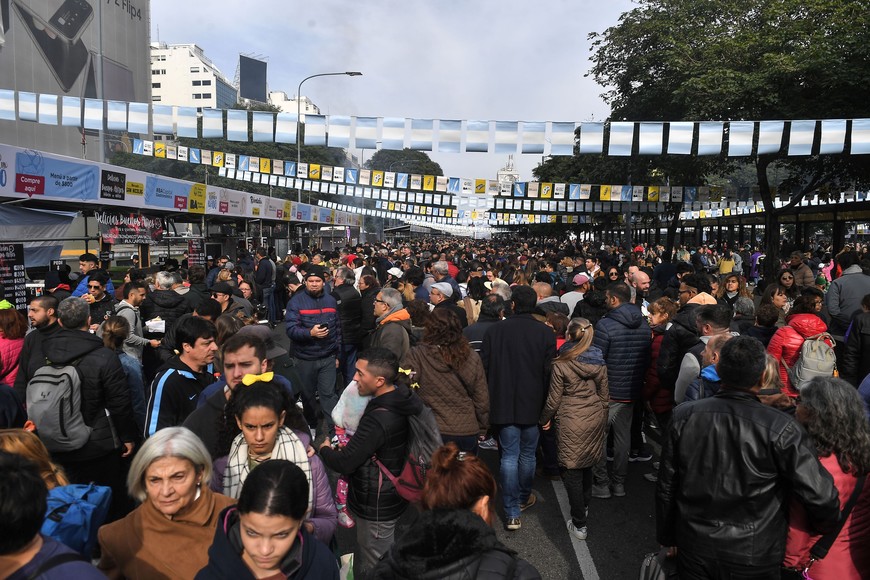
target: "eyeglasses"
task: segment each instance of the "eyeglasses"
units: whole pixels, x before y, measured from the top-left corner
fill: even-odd
[[[617,272],[611,272],[610,271],[609,276],[615,277],[619,275],[619,273]]]
[[[386,302],[380,299],[375,298],[374,302],[379,303],[386,304]]]
[[[89,288],[87,289],[100,289],[103,287],[100,285],[93,285],[89,284],[87,287]]]
[[[782,279],[780,280],[791,280],[795,279],[791,276],[784,276],[780,278]]]

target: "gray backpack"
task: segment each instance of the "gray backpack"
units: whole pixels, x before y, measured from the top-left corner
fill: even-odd
[[[789,367],[787,363],[783,360],[791,385],[796,391],[800,391],[812,379],[817,376],[826,377],[835,376],[836,368],[836,356],[834,350],[826,341],[835,342],[829,333],[821,333],[806,338],[802,344],[798,358],[793,366]]]
[[[36,371],[28,383],[26,389],[28,419],[33,422],[40,438],[50,452],[65,452],[79,450],[90,440],[91,428],[85,424],[81,411],[81,394],[82,380],[77,366],[81,359],[77,359],[68,364],[56,365],[47,360],[47,364]]]

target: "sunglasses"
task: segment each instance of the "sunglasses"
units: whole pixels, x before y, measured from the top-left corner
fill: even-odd
[[[780,280],[791,280],[795,279],[791,276],[784,276],[780,278],[782,279]]]
[[[607,275],[611,276],[615,276],[614,277],[619,275],[619,273],[617,272],[611,272]]]
[[[90,285],[90,283],[87,287],[89,288],[87,289],[100,289],[103,287],[100,285]]]

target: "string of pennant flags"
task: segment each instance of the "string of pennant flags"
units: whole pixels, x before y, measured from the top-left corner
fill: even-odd
[[[843,154],[870,154],[870,119],[690,121],[658,122],[636,121],[589,122],[456,120],[307,114],[305,118],[304,144],[343,148],[433,151],[441,153],[483,153],[569,156],[575,153],[615,156],[648,155],[687,155],[741,157],[785,152],[788,156]],[[0,120],[20,121],[72,127],[88,130],[108,130],[148,136],[152,134],[191,138],[213,138],[239,142],[296,143],[298,118],[295,113],[213,109],[157,104],[94,99],[0,89]]]
[[[501,183],[497,180],[427,175],[302,163],[291,160],[272,159],[203,149],[139,139],[133,139],[133,154],[217,167],[220,177],[276,187],[417,205],[455,207],[455,195],[489,195],[495,197],[495,208],[504,210],[543,211],[556,210],[556,205],[549,202],[558,200],[576,201],[682,203],[690,207],[695,204],[714,204],[731,201],[745,202],[752,201],[759,188],[747,187],[728,192],[722,186],[685,186],[524,182]],[[407,213],[416,213],[414,208]]]

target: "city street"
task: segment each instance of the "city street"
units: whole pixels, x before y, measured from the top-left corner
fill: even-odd
[[[629,464],[625,498],[592,499],[589,514],[589,535],[586,541],[573,540],[566,527],[569,509],[567,496],[562,482],[536,477],[533,489],[538,498],[537,503],[522,514],[522,529],[515,532],[504,531],[500,496],[494,503],[497,509],[496,531],[500,540],[534,565],[545,579],[623,579],[636,577],[644,555],[658,549],[655,539],[654,498],[655,483],[646,480],[643,475],[653,471],[653,461]],[[337,535],[340,554],[352,552],[355,544],[355,530],[338,527]],[[480,455],[498,479],[498,451],[481,451]],[[417,511],[409,507],[395,535],[401,536],[414,520]],[[656,431],[647,430],[648,449],[658,458],[659,450]],[[273,331],[277,343],[287,348],[289,344],[282,322]]]

